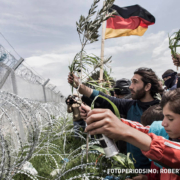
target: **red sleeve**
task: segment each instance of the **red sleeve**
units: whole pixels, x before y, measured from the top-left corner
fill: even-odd
[[[121,119],[121,121],[129,126],[134,128],[146,134],[148,134],[150,127],[151,126],[143,126],[141,123],[129,120]]]
[[[180,143],[175,142],[168,140],[161,136],[158,136],[152,133],[149,133],[151,134],[147,134],[152,138],[151,146],[150,144],[150,150],[148,151],[142,151],[143,154],[147,157],[152,160],[157,161],[171,168],[179,168],[180,166]]]

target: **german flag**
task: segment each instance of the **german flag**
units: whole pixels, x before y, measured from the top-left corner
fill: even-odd
[[[116,10],[117,11],[117,15],[108,19],[106,25],[105,39],[118,37],[125,36],[136,35],[141,36],[145,33],[148,28],[149,25],[153,25],[155,22],[155,17],[151,14],[145,9],[138,5],[129,6],[125,7],[119,7],[115,5],[114,5],[110,8],[110,12],[112,12],[112,10]]]

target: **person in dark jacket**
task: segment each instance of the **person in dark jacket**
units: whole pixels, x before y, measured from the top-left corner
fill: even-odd
[[[135,121],[140,122],[141,116],[144,111],[151,106],[159,103],[159,99],[155,99],[156,93],[161,93],[164,91],[163,90],[160,86],[157,75],[155,73],[152,69],[146,68],[140,68],[136,70],[135,69],[134,75],[131,80],[131,84],[129,88],[131,92],[131,94],[132,100],[126,99],[120,99],[116,98],[106,95],[99,91],[93,90],[82,84],[80,85],[79,92],[84,95],[93,99],[98,95],[102,95],[106,97],[114,103],[117,107],[121,115],[125,115],[127,119]],[[140,150],[136,147],[128,143],[127,144],[127,152],[130,152],[133,156],[136,161],[135,166],[135,168],[144,169],[150,168],[150,164],[151,164],[147,157],[144,156]],[[100,108],[105,108],[110,109],[112,112],[113,110],[110,104],[105,100],[101,98],[97,98],[96,102],[100,103]],[[78,78],[74,75],[73,76],[69,74],[68,81],[71,85],[72,84],[74,79],[75,85],[73,86],[79,86],[79,82]],[[81,116],[84,120],[85,119],[88,111],[90,111],[89,107],[86,107],[82,105],[84,107],[80,107]]]
[[[129,79],[123,78],[118,80],[117,80],[114,87],[114,97],[122,99],[130,99],[131,97],[131,93],[129,87],[131,85],[131,81]]]
[[[118,80],[117,80],[114,87],[114,97],[121,99],[131,99],[131,92],[129,88],[130,84],[131,86],[131,81],[129,79],[123,78]],[[121,140],[117,141],[116,142],[117,147],[121,153],[125,154],[127,153],[127,149],[126,142]],[[121,115],[121,118],[126,118],[126,117]]]
[[[162,77],[164,81],[164,85],[166,86],[166,90],[172,90],[177,88],[177,80],[178,76],[177,78],[177,72],[173,71],[175,70],[169,69],[165,71],[162,75]]]

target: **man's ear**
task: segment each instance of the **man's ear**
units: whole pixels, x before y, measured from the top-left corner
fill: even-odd
[[[147,83],[149,84],[146,84],[145,89],[146,92],[150,90],[151,88],[151,83]]]

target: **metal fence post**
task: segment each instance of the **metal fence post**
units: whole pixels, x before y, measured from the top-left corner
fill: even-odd
[[[0,84],[0,90],[2,88],[10,74],[12,70],[15,71],[20,65],[24,60],[23,58],[20,58],[20,60],[16,62],[16,63],[13,67],[12,69],[8,67],[7,69],[8,69],[5,74]],[[6,67],[7,67],[3,62],[2,64]]]
[[[14,94],[18,95],[17,86],[15,74],[15,73],[12,69],[11,74],[11,78],[12,82],[13,92]]]
[[[47,79],[42,86],[43,86],[44,99],[45,102],[47,102],[46,96],[45,87],[50,80],[51,79]]]

